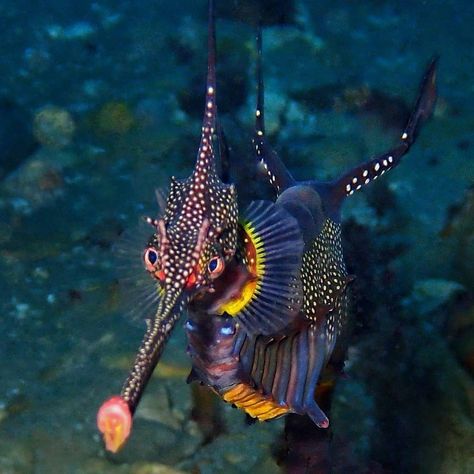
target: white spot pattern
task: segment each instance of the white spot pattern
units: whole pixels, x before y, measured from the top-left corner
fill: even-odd
[[[355,190],[359,190],[363,186],[358,182],[361,181],[365,185],[369,184],[369,182],[376,179],[390,169],[394,159],[391,155],[386,158],[381,158],[373,161],[369,164],[364,165],[364,167],[359,170],[360,175],[349,178],[349,182],[345,185],[345,189],[346,195],[352,195]]]
[[[309,250],[304,253],[301,274],[304,296],[303,311],[306,317],[317,322],[318,317],[327,317],[328,342],[332,342],[337,335],[345,317],[345,313],[340,310],[340,303],[347,281],[347,273],[343,259],[340,225],[328,219],[324,223],[323,228]]]

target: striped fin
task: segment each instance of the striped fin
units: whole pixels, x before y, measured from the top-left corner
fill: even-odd
[[[243,383],[239,383],[221,395],[225,401],[245,411],[248,415],[261,421],[272,419],[288,413],[288,407],[277,404],[271,397],[264,396],[256,390],[249,386]]]
[[[245,248],[242,256],[251,273],[256,276],[247,284],[238,300],[230,301],[222,307],[222,310],[237,318],[243,327],[251,334],[265,335],[274,334],[289,325],[297,315],[302,304],[302,291],[299,275],[304,244],[297,222],[286,210],[270,202],[256,201],[251,203],[241,223]]]
[[[316,323],[305,324],[299,329],[279,338],[260,336],[253,338],[248,337],[246,341],[240,348],[240,358],[244,373],[250,374],[250,381],[246,382],[262,395],[265,400],[273,402],[277,407],[286,408],[287,413],[307,414],[318,427],[327,428],[330,422],[315,400],[316,389],[324,366],[329,358],[327,334],[327,321]],[[247,411],[246,406],[241,398],[236,396],[231,402]]]

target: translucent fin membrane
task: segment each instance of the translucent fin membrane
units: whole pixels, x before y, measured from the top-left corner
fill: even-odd
[[[247,210],[242,224],[245,234],[247,253],[255,253],[255,262],[250,261],[246,262],[255,273],[256,283],[253,294],[246,305],[235,315],[249,332],[255,334],[270,334],[280,331],[293,321],[298,313],[302,303],[302,292],[299,282],[299,273],[304,244],[296,220],[282,208],[266,201],[256,201],[251,204]]]
[[[139,322],[151,317],[155,312],[160,298],[159,293],[159,285],[150,275],[145,269],[143,261],[143,253],[153,233],[153,228],[142,219],[136,226],[124,232],[113,248],[116,274],[119,285],[119,291],[118,298],[122,313],[127,317]]]

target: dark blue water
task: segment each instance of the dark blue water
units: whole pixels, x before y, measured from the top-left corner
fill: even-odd
[[[95,426],[95,412],[104,398],[119,391],[144,329],[144,322],[127,316],[118,285],[115,244],[124,230],[134,228],[141,215],[155,214],[154,188],[166,187],[171,174],[184,178],[191,172],[198,144],[206,65],[206,2],[200,1],[11,2],[0,4],[0,321],[0,473],[200,473],[279,472],[272,451],[284,421],[247,426],[242,413],[220,403],[225,431],[207,445],[198,424],[192,419],[193,395],[185,380],[188,366],[183,335],[178,331],[169,344],[161,367],[149,386],[137,416],[131,441],[117,457],[105,454]],[[432,56],[439,53],[439,98],[433,119],[423,129],[416,144],[397,169],[350,199],[344,213],[346,255],[350,272],[355,274],[354,332],[348,350],[347,376],[338,382],[331,418],[338,472],[474,473],[474,294],[474,215],[473,211],[474,89],[474,5],[463,1],[359,2],[297,0],[272,4],[264,31],[267,127],[272,143],[298,179],[325,179],[392,146],[408,115],[425,65]],[[243,203],[258,194],[264,185],[253,183],[251,139],[255,104],[255,9],[250,2],[218,1],[218,106],[235,161],[234,176]]]

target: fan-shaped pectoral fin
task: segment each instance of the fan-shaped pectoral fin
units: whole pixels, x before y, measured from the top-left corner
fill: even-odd
[[[226,313],[237,318],[241,324],[249,334],[260,335],[276,334],[295,320],[302,304],[302,290],[299,277],[304,244],[298,223],[285,209],[266,201],[253,201],[242,218],[240,226],[241,241],[243,245],[241,250],[247,269],[248,276],[243,280],[244,284],[237,295],[228,299],[217,309],[218,313]]]

